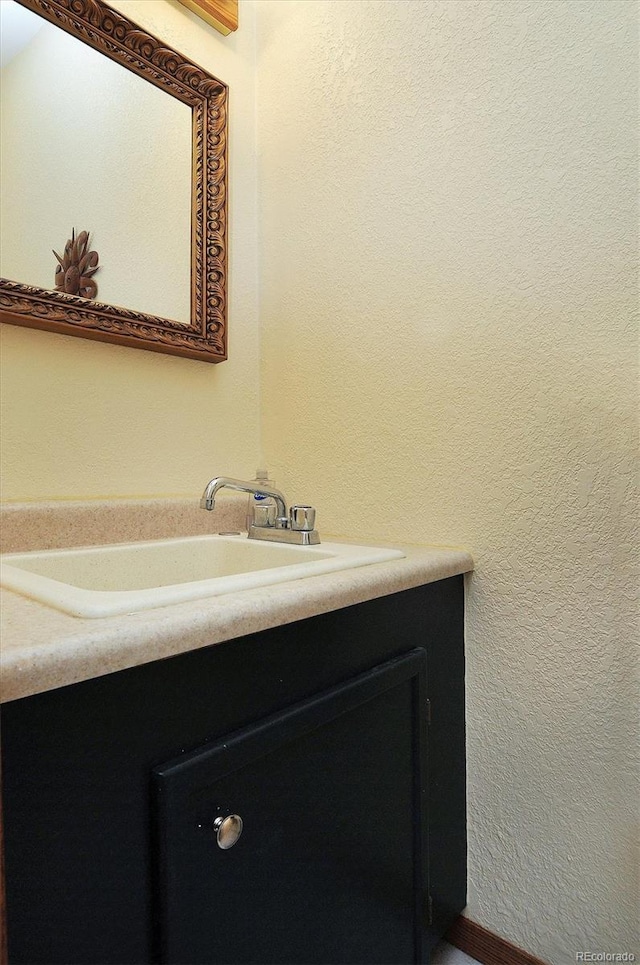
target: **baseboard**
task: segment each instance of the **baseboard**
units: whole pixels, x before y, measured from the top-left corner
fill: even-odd
[[[544,961],[515,946],[506,940],[468,919],[460,916],[449,929],[445,936],[445,940],[484,965],[548,965]]]

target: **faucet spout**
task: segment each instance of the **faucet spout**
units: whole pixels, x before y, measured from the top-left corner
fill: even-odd
[[[220,489],[226,488],[238,491],[272,497],[276,503],[278,517],[287,517],[286,499],[279,490],[266,488],[256,483],[221,476],[212,478],[205,488],[200,503],[201,508],[210,511],[214,509],[216,495]]]

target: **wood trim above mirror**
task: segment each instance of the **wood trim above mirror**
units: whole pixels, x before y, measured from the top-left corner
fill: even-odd
[[[227,251],[227,86],[100,0],[19,0],[20,3],[191,107],[192,115],[192,171],[191,318],[188,324],[0,278],[0,321],[18,325],[212,362],[220,362],[227,358],[226,289]]]
[[[195,13],[221,33],[227,35],[238,28],[238,0],[179,0],[183,5]]]

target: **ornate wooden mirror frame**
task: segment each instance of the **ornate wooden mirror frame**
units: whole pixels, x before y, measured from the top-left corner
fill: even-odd
[[[227,236],[226,207],[227,87],[100,0],[19,0],[20,3],[190,106],[192,113],[191,320],[188,324],[0,278],[0,321],[216,363],[226,359],[226,290]]]

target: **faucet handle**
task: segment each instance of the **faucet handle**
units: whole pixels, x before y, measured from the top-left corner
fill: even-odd
[[[316,511],[314,507],[302,505],[293,505],[290,509],[290,528],[295,531],[312,532],[315,527],[315,523]]]
[[[272,505],[265,505],[257,503],[253,506],[254,524],[258,527],[274,527],[276,522],[276,506],[274,502]]]

